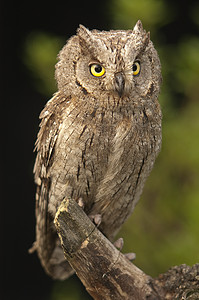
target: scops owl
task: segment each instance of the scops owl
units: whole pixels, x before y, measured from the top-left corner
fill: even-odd
[[[161,111],[158,101],[161,79],[161,71],[159,58],[148,33],[144,30],[139,20],[133,30],[90,31],[82,25],[77,29],[77,34],[71,37],[60,52],[55,74],[58,86],[58,91],[47,103],[40,116],[41,122],[36,144],[37,154],[34,171],[37,186],[36,199],[36,239],[35,246],[42,265],[47,273],[55,279],[65,279],[74,272],[65,259],[53,221],[57,210],[63,198],[78,200],[82,198],[86,214],[94,216],[99,214],[102,218],[99,228],[105,236],[112,240],[126,219],[132,212],[140,197],[145,181],[151,170],[161,146]]]

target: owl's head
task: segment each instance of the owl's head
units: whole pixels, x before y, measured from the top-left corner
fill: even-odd
[[[160,62],[156,51],[150,39],[149,33],[144,30],[140,21],[138,21],[133,30],[98,31],[94,30],[90,31],[82,25],[78,28],[76,35],[69,39],[67,43],[60,52],[59,57],[59,61],[56,66],[56,76],[59,90],[63,91],[67,97],[69,95],[89,94],[95,97],[101,97],[114,94],[116,97],[121,98],[126,96],[130,99],[147,99],[158,95],[160,86],[161,77]]]

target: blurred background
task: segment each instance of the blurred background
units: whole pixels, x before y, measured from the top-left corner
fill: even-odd
[[[3,299],[72,300],[82,300],[91,299],[80,282],[75,276],[64,282],[53,281],[44,273],[36,254],[29,255],[28,250],[34,240],[35,229],[34,202],[35,187],[32,172],[35,156],[33,151],[39,124],[38,116],[44,105],[56,90],[54,79],[54,68],[57,54],[69,37],[75,33],[77,27],[81,23],[91,29],[132,29],[139,18],[146,30],[151,32],[151,38],[159,54],[162,63],[163,83],[160,98],[163,114],[163,141],[162,150],[145,187],[142,197],[133,214],[124,225],[118,236],[123,236],[125,244],[122,252],[136,252],[137,256],[135,264],[145,272],[154,277],[166,271],[169,267],[184,263],[191,265],[199,261],[199,63],[199,2],[195,0],[184,1],[162,0],[133,0],[69,1],[12,1],[1,0],[1,27],[2,31],[1,46],[2,54],[1,58],[2,74],[1,120],[3,121],[1,145],[2,151],[2,197],[1,202],[2,240],[1,244],[2,256]]]

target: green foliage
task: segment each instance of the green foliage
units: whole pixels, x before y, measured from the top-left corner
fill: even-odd
[[[177,47],[177,54],[178,60],[175,61],[175,71],[178,82],[177,86],[178,90],[182,91],[188,99],[193,100],[198,98],[199,90],[199,86],[198,82],[199,78],[199,37],[189,36],[185,37]]]
[[[137,1],[127,0],[114,0],[110,2],[110,10],[112,7],[113,21],[113,27],[121,29],[132,29],[138,19],[142,20],[144,27],[154,31],[157,24],[164,24],[168,22],[173,15],[168,11],[166,1],[160,0],[141,0]]]
[[[64,41],[61,38],[53,36],[43,32],[32,32],[27,38],[24,47],[24,62],[27,67],[30,71],[32,75],[33,79],[32,81],[36,89],[40,92],[46,96],[50,97],[56,90],[56,85],[54,77],[54,71],[56,60],[57,55]]]

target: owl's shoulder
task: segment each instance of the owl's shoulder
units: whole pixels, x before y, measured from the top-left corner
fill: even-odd
[[[40,179],[36,179],[46,177],[47,167],[49,166],[53,152],[58,136],[62,122],[63,116],[63,111],[70,105],[71,97],[67,97],[63,96],[59,91],[48,101],[45,107],[42,111],[40,115],[41,122],[40,123],[40,130],[39,130],[35,146],[35,150],[37,151],[37,155],[35,164],[34,169],[36,183]]]

